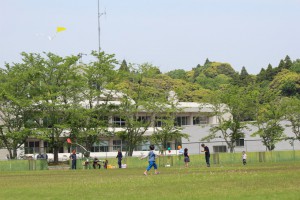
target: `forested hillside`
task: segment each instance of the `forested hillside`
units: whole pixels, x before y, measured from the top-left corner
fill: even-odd
[[[47,141],[54,150],[54,160],[58,159],[58,151],[66,142],[60,139],[64,137],[64,130],[68,130],[72,133],[71,137],[78,139],[85,143],[87,148],[99,140],[99,136],[115,134],[127,141],[127,151],[131,154],[136,145],[142,143],[144,133],[151,124],[148,120],[155,116],[164,116],[165,124],[170,124],[162,129],[169,137],[159,135],[152,140],[161,141],[165,144],[167,140],[183,137],[174,126],[174,117],[177,111],[173,101],[168,100],[170,91],[175,91],[178,101],[210,103],[214,109],[213,115],[218,117],[220,124],[214,127],[206,139],[214,138],[216,132],[222,132],[223,136],[231,150],[233,150],[236,139],[243,138],[243,130],[246,126],[244,122],[253,121],[260,131],[256,132],[262,138],[266,147],[270,150],[274,149],[275,143],[282,139],[286,139],[283,133],[284,127],[280,126],[279,122],[284,119],[290,121],[295,135],[295,139],[300,139],[300,94],[300,59],[292,61],[287,55],[276,67],[268,66],[256,75],[250,75],[243,66],[241,72],[236,72],[229,63],[223,63],[206,60],[203,65],[198,65],[190,71],[174,70],[162,74],[159,68],[148,63],[140,64],[128,63],[124,60],[120,63],[115,59],[115,55],[95,51],[90,54],[96,59],[89,63],[80,63],[80,56],[72,56],[63,57],[50,53],[39,54],[31,53],[22,53],[22,63],[5,64],[0,71],[0,115],[1,119],[0,132],[0,146],[8,149],[12,157],[16,157],[17,150],[30,137],[35,137]],[[112,115],[116,115],[126,123],[126,130],[118,133],[112,133],[107,130],[110,125],[107,118]],[[223,119],[219,108],[225,104],[227,112],[233,116],[229,119]],[[152,117],[142,118],[138,114],[141,108],[145,109]],[[116,100],[117,95],[121,104],[117,105],[109,103]],[[163,120],[158,118],[154,120]]]

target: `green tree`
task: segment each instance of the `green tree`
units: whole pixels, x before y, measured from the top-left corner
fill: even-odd
[[[220,74],[222,74],[226,75],[230,77],[233,77],[236,72],[234,70],[231,66],[231,65],[227,63],[211,62],[204,68],[203,73],[208,77],[213,78]]]
[[[259,135],[262,139],[262,143],[266,146],[267,150],[271,151],[275,149],[275,145],[281,140],[285,138],[284,132],[283,134],[284,129],[280,124],[281,119],[282,121],[283,113],[279,101],[275,99],[273,101],[259,105],[259,107],[256,120],[253,124],[258,127],[258,131],[255,132],[251,135],[254,136]]]
[[[297,73],[300,73],[300,59],[296,59],[296,61],[294,61],[292,65],[290,70]]]
[[[109,125],[109,113],[115,106],[109,102],[116,99],[116,95],[114,90],[117,77],[114,68],[118,63],[113,54],[107,54],[103,51],[99,52],[93,51],[92,54],[97,60],[85,66],[80,66],[82,72],[83,70],[81,83],[82,89],[82,98],[84,103],[83,107],[78,107],[74,109],[70,110],[70,118],[69,122],[71,127],[72,137],[78,139],[76,140],[85,145],[86,149],[91,149],[94,142],[99,142],[100,136],[110,136],[108,129]]]
[[[189,136],[190,135],[181,132],[182,128],[181,129],[180,124],[173,124],[176,120],[176,114],[181,110],[176,107],[179,105],[171,100],[168,103],[160,105],[162,106],[157,108],[160,110],[156,113],[156,117],[154,123],[156,124],[160,124],[160,126],[159,127],[155,126],[154,128],[154,132],[151,137],[151,140],[160,147],[161,147],[161,152],[167,150],[168,146],[167,146],[169,142],[176,141],[181,141],[181,138],[186,138],[186,140]]]
[[[279,90],[283,96],[289,96],[287,97],[298,95],[300,91],[300,76],[298,73],[290,71],[290,70],[283,69],[280,73],[277,74],[272,82],[271,82],[269,87],[274,90]]]
[[[285,64],[284,60],[281,59],[279,64],[277,68],[277,73],[281,71],[281,70],[285,68]]]
[[[1,122],[0,127],[0,137],[1,143],[8,151],[10,158],[17,158],[17,150],[25,143],[27,139],[32,133],[31,128],[33,125],[30,120],[29,116],[31,112],[32,101],[29,92],[29,87],[28,83],[30,80],[28,74],[28,67],[21,64],[14,64],[11,66],[7,64],[5,69],[0,69],[0,114],[0,118]]]
[[[248,120],[251,115],[251,108],[255,107],[253,105],[256,94],[255,95],[256,90],[253,90],[253,87],[240,88],[236,86],[232,86],[220,91],[215,92],[213,96],[208,100],[212,106],[213,111],[213,115],[217,117],[219,124],[214,126],[210,130],[210,134],[200,140],[206,140],[208,141],[215,138],[222,137],[225,141],[230,151],[233,152],[237,141],[241,138],[244,138],[244,134],[243,130],[248,128],[245,120]],[[228,120],[228,115],[231,115]]]
[[[121,71],[130,72],[130,68],[129,68],[125,59],[124,59],[121,64],[119,70]]]
[[[284,113],[284,119],[288,120],[291,123],[286,127],[291,127],[293,132],[295,135],[295,139],[296,139],[300,141],[300,99],[296,98],[297,97],[293,97],[291,98],[284,98],[281,103]]]
[[[82,100],[82,96],[81,92],[82,90],[80,70],[76,64],[79,58],[76,56],[71,56],[63,58],[52,53],[46,53],[44,58],[38,54],[29,54],[23,53],[23,61],[25,65],[31,68],[30,72],[30,76],[35,78],[30,84],[35,113],[34,117],[35,123],[39,125],[38,131],[39,138],[49,142],[50,146],[54,154],[54,162],[58,162],[58,157],[59,149],[63,146],[65,142],[64,138],[67,136],[65,131],[70,129],[69,122],[70,114],[69,110],[79,107]]]
[[[161,94],[157,94],[158,96],[149,95],[148,91],[145,87],[146,82],[144,82],[145,77],[153,77],[157,72],[155,68],[145,64],[146,65],[141,65],[131,73],[130,81],[122,91],[125,93],[121,99],[121,103],[115,115],[121,119],[125,122],[124,126],[124,130],[116,132],[119,137],[127,142],[127,150],[126,154],[129,156],[132,156],[133,150],[145,139],[144,136],[146,132],[152,124],[153,118],[155,116],[156,106],[156,102],[163,98],[159,96]],[[142,111],[145,114],[141,114]]]
[[[267,68],[265,76],[266,80],[271,81],[272,81],[275,75],[276,75],[271,64],[269,64]]]
[[[284,68],[286,69],[290,69],[292,66],[292,62],[289,56],[287,55],[284,60]]]
[[[177,70],[173,70],[167,73],[167,75],[174,79],[178,79],[187,80],[187,76],[185,70],[181,69],[175,69]]]

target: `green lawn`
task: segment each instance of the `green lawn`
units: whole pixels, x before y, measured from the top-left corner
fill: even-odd
[[[146,161],[144,168],[140,168],[87,170],[35,171],[9,172],[0,172],[0,199],[109,199],[166,199],[170,200],[177,199],[185,200],[194,199],[226,199],[230,200],[239,199],[264,200],[285,199],[289,200],[300,199],[300,162],[264,163],[249,164],[243,167],[241,164],[215,165],[210,168],[196,166],[186,169],[182,167],[159,168],[160,174],[155,176],[152,168],[148,176],[144,176],[143,173],[147,165]]]

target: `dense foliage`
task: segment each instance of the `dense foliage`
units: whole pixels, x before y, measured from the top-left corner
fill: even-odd
[[[107,129],[107,119],[111,113],[116,113],[126,121],[127,128],[126,132],[114,132],[127,141],[129,156],[137,144],[143,142],[144,134],[153,122],[144,119],[150,119],[162,109],[158,105],[168,104],[167,99],[170,91],[174,91],[179,101],[210,103],[215,106],[215,115],[219,116],[220,125],[213,128],[207,139],[212,138],[217,131],[221,132],[232,152],[235,146],[235,140],[243,137],[242,129],[246,128],[244,121],[256,121],[260,132],[254,133],[261,136],[269,150],[274,149],[276,141],[284,138],[282,131],[283,127],[279,127],[278,122],[283,119],[289,120],[293,126],[296,138],[299,139],[299,114],[295,113],[288,102],[299,103],[300,93],[300,59],[292,61],[288,55],[275,67],[269,65],[257,75],[250,75],[244,66],[240,73],[235,71],[229,63],[213,62],[207,59],[203,65],[198,64],[195,68],[189,71],[178,69],[163,73],[155,66],[148,63],[140,64],[127,63],[124,59],[120,64],[113,55],[104,53],[91,52],[96,61],[86,64],[79,63],[79,56],[68,56],[64,58],[51,53],[39,54],[22,53],[23,59],[22,63],[5,64],[0,71],[0,115],[2,124],[0,124],[0,144],[8,149],[11,153],[11,157],[16,157],[16,149],[22,145],[30,135],[48,141],[56,153],[66,143],[61,138],[66,136],[64,130],[70,131],[66,134],[74,139],[85,143],[88,148],[101,136],[113,133]],[[228,106],[223,111],[230,112],[233,117],[228,120],[224,120],[218,108],[224,104]],[[182,137],[175,128],[169,126],[164,129],[177,134],[162,136],[166,138]],[[124,95],[119,98],[122,102],[117,106],[107,102],[116,100],[113,98],[119,91]],[[142,119],[136,113],[142,108],[146,110],[148,114]],[[162,137],[155,137],[153,141],[162,141]],[[174,115],[165,120],[173,121]],[[83,110],[82,104],[83,100],[85,102]],[[130,104],[134,101],[135,105]]]

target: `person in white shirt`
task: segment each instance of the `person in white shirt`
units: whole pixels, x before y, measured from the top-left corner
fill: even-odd
[[[247,155],[244,150],[242,153],[242,159],[243,165],[247,165],[246,164]]]

